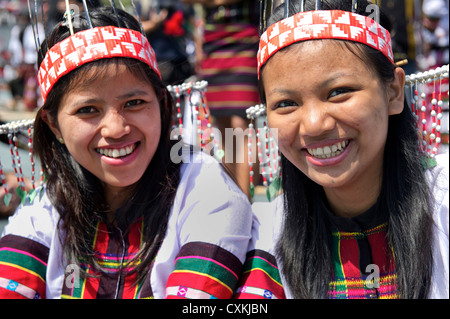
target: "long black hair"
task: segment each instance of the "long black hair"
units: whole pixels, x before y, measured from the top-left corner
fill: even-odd
[[[124,64],[136,76],[153,85],[160,102],[161,124],[161,137],[155,154],[146,170],[123,207],[115,212],[117,226],[126,234],[130,225],[142,217],[144,222],[143,244],[136,258],[132,262],[139,282],[147,275],[151,263],[165,236],[169,214],[179,182],[179,165],[170,161],[170,149],[174,142],[170,140],[170,132],[172,121],[172,98],[160,79],[150,67],[137,60],[125,58],[115,58],[111,59],[101,59],[84,65],[64,76],[57,82],[49,93],[45,103],[36,116],[34,131],[35,150],[41,161],[47,181],[46,190],[48,197],[60,214],[60,223],[64,236],[61,236],[66,256],[71,263],[87,263],[99,271],[103,270],[96,259],[92,250],[92,242],[97,223],[101,221],[108,223],[106,216],[107,209],[102,185],[99,179],[82,167],[72,156],[64,145],[60,144],[42,117],[46,111],[50,119],[56,119],[60,103],[65,93],[74,87],[93,77],[101,77],[101,73],[94,75],[89,71],[93,65],[101,68],[114,64]],[[116,16],[111,8],[102,7],[90,11],[90,18],[94,27],[103,26],[119,26]],[[42,54],[38,56],[44,56],[47,50],[70,35],[69,29],[63,25],[58,25],[49,35],[41,47]],[[130,15],[118,9],[121,27],[141,31],[138,22]],[[80,22],[74,25],[74,33],[89,28],[86,17],[82,14],[75,18]]]
[[[399,114],[390,116],[383,162],[382,188],[379,197],[378,214],[388,214],[387,242],[393,248],[397,278],[396,286],[398,295],[402,298],[426,298],[429,288],[432,268],[431,239],[432,218],[430,193],[421,161],[423,156],[419,150],[414,118],[405,100],[404,110]],[[284,200],[285,220],[277,247],[277,253],[281,263],[282,272],[288,283],[290,290],[295,298],[321,298],[326,297],[329,284],[332,279],[330,247],[331,234],[327,219],[320,203],[323,199],[323,188],[311,180],[286,158],[282,154],[282,183]],[[384,83],[389,83],[394,77],[395,66],[381,53],[365,45],[334,40],[343,45],[368,64]],[[352,0],[323,0],[322,10],[338,10],[351,11]],[[358,0],[357,5],[357,13],[366,16],[372,12],[366,9],[371,3],[365,0]],[[275,10],[269,25],[283,18],[281,10]],[[266,100],[262,80],[264,74],[262,69],[260,81],[260,94],[262,102]],[[380,23],[389,31],[390,23],[381,11]],[[305,6],[306,10],[314,10],[315,1],[306,1]],[[298,10],[298,6],[291,10],[292,15]]]

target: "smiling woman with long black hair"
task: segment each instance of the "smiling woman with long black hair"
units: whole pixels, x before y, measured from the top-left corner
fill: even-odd
[[[89,21],[84,14],[75,17],[72,30],[69,22],[56,26],[42,47],[39,78],[45,102],[37,114],[34,125],[34,148],[40,159],[47,181],[32,203],[28,201],[11,217],[0,241],[0,298],[230,298],[239,278],[251,234],[252,212],[247,198],[215,159],[198,151],[188,152],[178,164],[171,160],[171,149],[175,142],[170,140],[173,104],[170,94],[163,84],[150,44],[140,32],[140,24],[130,15],[117,9],[100,8],[89,12]]]
[[[282,194],[270,205],[254,205],[259,222],[255,228],[244,279],[236,297],[243,298],[266,297],[289,298],[448,298],[448,216],[448,155],[439,155],[430,160],[420,151],[415,119],[404,97],[405,73],[394,64],[387,22],[381,13],[379,25],[372,19],[374,4],[367,1],[325,1],[306,1],[303,12],[297,13],[299,1],[292,1],[290,15],[283,15],[283,5],[275,11],[261,37],[259,61],[260,98],[266,105],[269,126],[278,130],[278,143],[282,156]]]

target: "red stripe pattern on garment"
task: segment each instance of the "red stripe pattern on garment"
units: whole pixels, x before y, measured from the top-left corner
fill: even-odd
[[[45,246],[35,241],[20,236],[12,235],[7,235],[0,240],[0,299],[38,299],[45,298],[46,284],[46,274],[49,249]]]
[[[242,264],[238,258],[226,250],[216,245],[202,242],[191,242],[183,246],[176,258],[175,269],[169,277],[166,289],[166,299],[230,299],[237,286],[238,280],[242,270]]]

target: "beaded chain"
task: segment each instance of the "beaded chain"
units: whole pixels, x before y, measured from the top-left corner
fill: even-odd
[[[175,90],[174,94],[176,99],[176,106],[177,114],[176,116],[178,120],[178,124],[179,134],[177,137],[177,138],[182,139],[183,137],[183,125],[182,120],[183,116],[181,112],[181,100],[180,87],[176,87]]]
[[[34,160],[32,135],[33,133],[33,128],[34,120],[23,120],[21,121],[15,121],[1,125],[0,128],[0,134],[4,134],[8,136],[8,141],[11,157],[12,167],[17,180],[18,186],[16,189],[16,193],[20,198],[22,203],[24,203],[27,197],[31,204],[34,200],[37,194],[35,183],[35,168],[36,164]],[[31,186],[32,188],[27,194],[24,173],[22,165],[22,160],[19,151],[19,141],[18,134],[25,131],[28,138],[28,148],[31,165]],[[12,195],[7,189],[7,185],[4,172],[4,168],[0,160],[0,173],[2,181],[2,185],[5,191],[5,195],[3,196],[3,200],[6,206],[9,206]],[[41,167],[41,173],[40,186],[42,186],[44,181],[43,171]]]
[[[210,113],[205,95],[208,83],[205,81],[199,81],[197,82],[189,82],[178,85],[170,86],[172,85],[167,86],[168,91],[171,93],[175,100],[176,118],[176,124],[175,122],[172,138],[181,140],[188,137],[186,130],[190,123],[191,124],[195,139],[194,144],[199,145],[202,151],[206,148],[209,142],[213,142],[213,147],[215,151],[215,156],[221,159],[223,156],[223,151],[219,149],[218,143],[212,130],[212,126]],[[184,112],[186,107],[190,107],[190,114],[192,115],[189,123],[183,123],[183,117],[185,121],[190,119],[183,115],[183,100],[184,102]],[[200,98],[193,99],[198,96]]]
[[[446,94],[447,106],[448,109],[448,88],[449,66],[447,65],[429,71],[412,74],[406,77],[406,87],[409,87],[411,110],[417,122],[416,127],[420,140],[419,148],[432,159],[438,152],[439,146],[443,140],[441,136],[443,115],[442,111],[444,106],[443,98]],[[442,93],[445,89],[443,83],[446,78],[447,92]]]
[[[4,188],[4,193],[5,191],[4,198],[4,202],[6,206],[10,206],[9,205],[12,196],[8,191],[5,178],[6,178],[4,173],[2,164],[0,159],[0,176],[3,188]]]
[[[248,145],[248,156],[250,180],[250,194],[252,198],[254,195],[255,188],[254,181],[253,160],[252,142],[254,134],[254,127],[253,120],[252,118],[249,124]]]
[[[253,198],[255,188],[254,181],[254,177],[255,173],[253,169],[253,164],[256,160],[256,157],[253,157],[252,144],[255,140],[256,136],[256,147],[259,164],[259,168],[263,186],[266,187],[266,195],[269,200],[277,193],[280,187],[280,178],[281,174],[280,159],[280,155],[277,143],[272,134],[272,130],[268,127],[267,122],[266,109],[264,104],[258,104],[251,107],[246,110],[247,117],[250,121],[249,128],[248,157],[250,173],[250,192]]]

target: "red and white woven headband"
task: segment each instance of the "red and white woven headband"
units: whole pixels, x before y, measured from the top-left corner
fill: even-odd
[[[381,52],[394,64],[391,38],[389,32],[371,18],[350,12],[337,10],[317,10],[311,11],[301,12],[277,22],[267,28],[260,38],[259,50],[257,55],[258,61],[258,77],[261,68],[273,54],[279,50],[292,44],[298,42],[316,39],[337,39],[358,42],[365,44]]]
[[[54,85],[61,77],[82,65],[100,59],[118,57],[124,57],[136,59],[146,63],[160,78],[161,76],[157,64],[155,54],[146,37],[138,31],[110,26],[98,27],[81,31],[76,33],[53,46],[47,53],[40,67],[38,74],[38,81],[44,101]]]

